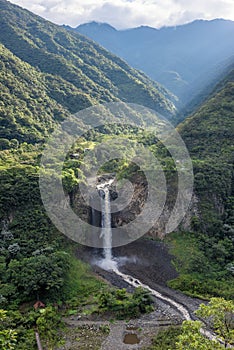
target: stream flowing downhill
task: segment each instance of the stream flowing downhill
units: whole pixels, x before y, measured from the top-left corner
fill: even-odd
[[[97,187],[101,193],[102,220],[101,222],[102,228],[101,236],[103,239],[103,247],[104,258],[99,264],[100,267],[106,270],[111,271],[117,275],[130,285],[136,288],[141,287],[147,290],[155,297],[165,302],[170,305],[178,311],[182,316],[184,320],[192,320],[190,313],[187,308],[183,305],[172,299],[167,296],[163,295],[158,291],[143,283],[134,277],[123,273],[119,270],[118,265],[118,261],[113,257],[112,250],[112,239],[111,216],[111,211],[110,194],[109,187],[112,182],[109,182]],[[201,328],[201,333],[206,337],[211,340],[215,340],[223,343],[214,333],[206,329]]]

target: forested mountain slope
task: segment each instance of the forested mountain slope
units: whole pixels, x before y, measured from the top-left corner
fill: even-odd
[[[206,297],[222,295],[227,298],[233,298],[233,262],[234,206],[234,171],[233,167],[234,159],[234,70],[231,70],[227,76],[218,84],[212,93],[194,114],[177,127],[189,150],[193,163],[195,179],[194,188],[194,201],[195,214],[192,218],[190,232],[179,232],[170,238],[174,243],[173,253],[177,256],[177,266],[181,276],[170,282],[170,286],[181,290],[191,295]]]
[[[68,112],[58,103],[49,96],[49,91],[47,88],[47,82],[46,78],[52,78],[54,77],[44,75],[36,69],[13,55],[10,51],[0,44],[0,63],[1,67],[0,74],[0,80],[1,110],[0,119],[1,127],[0,136],[2,149],[7,148],[7,144],[11,139],[15,139],[19,142],[23,142],[34,143],[40,141],[52,131],[55,122],[64,118]],[[83,97],[89,102],[87,97],[83,94]]]
[[[171,118],[175,116],[174,98],[166,89],[150,80],[143,74],[131,68],[123,61],[79,34],[69,32],[4,0],[0,0],[0,124],[0,252],[0,310],[0,317],[2,321],[0,326],[1,342],[10,334],[10,340],[15,339],[11,348],[22,350],[37,349],[35,330],[39,331],[44,348],[55,348],[59,340],[62,315],[95,315],[100,312],[98,304],[102,304],[109,314],[105,300],[115,300],[115,295],[119,294],[119,299],[108,306],[115,317],[120,313],[119,305],[128,316],[139,315],[147,299],[144,291],[137,291],[137,298],[130,296],[123,290],[113,293],[103,280],[94,276],[89,267],[78,259],[77,246],[58,231],[49,218],[43,205],[39,188],[39,178],[40,162],[46,140],[56,125],[70,114],[98,103],[121,100],[139,103],[157,110]],[[221,296],[228,298],[232,297],[233,249],[233,148],[234,114],[233,95],[234,89],[233,70],[220,83],[202,106],[178,128],[187,145],[194,163],[197,215],[192,218],[192,231],[185,234],[179,230],[178,235],[170,245],[176,247],[180,244],[179,257],[186,256],[186,261],[178,264],[181,268],[179,279],[172,281],[172,286],[193,295],[206,297]],[[62,175],[66,200],[70,200],[73,209],[86,221],[90,221],[89,208],[80,196],[78,185],[86,148],[97,146],[104,140],[120,134],[124,129],[116,128],[84,135],[73,146],[64,163]],[[162,168],[173,185],[177,183],[175,164],[166,150],[153,134],[126,129],[123,137],[130,137],[134,144],[142,143],[150,147],[162,164]],[[122,160],[124,175],[139,175],[138,168]],[[32,305],[46,305],[44,310],[35,310]],[[114,159],[113,164],[107,162],[106,167],[114,165],[118,171],[118,162]],[[140,184],[142,191],[146,190],[145,182],[141,180]],[[139,201],[141,191],[136,191]],[[56,174],[48,172],[49,177]],[[77,157],[71,157],[76,152]]]
[[[198,20],[191,23],[174,27],[164,27],[159,29],[143,26],[137,28],[122,30],[117,30],[109,25],[104,23],[93,22],[81,25],[73,29],[91,38],[105,47],[114,53],[125,59],[130,65],[143,71],[153,79],[160,82],[176,95],[180,98],[181,104],[186,104],[190,101],[213,79],[218,79],[217,73],[220,64],[234,54],[234,46],[233,42],[234,28],[234,22],[220,19],[210,21]]]
[[[18,80],[19,68],[13,69],[13,65],[23,65],[26,76],[32,74],[40,83],[40,87],[48,97],[48,103],[52,103],[62,111],[61,106],[72,113],[96,103],[121,100],[145,105],[157,110],[170,117],[174,116],[175,108],[172,101],[173,97],[166,89],[150,80],[143,74],[131,68],[123,61],[79,34],[69,32],[27,11],[4,0],[0,0],[0,42],[19,59],[12,58],[11,67],[3,66],[5,71],[3,84],[8,85],[7,79]],[[23,108],[27,99],[22,92],[21,96],[17,95],[17,99],[21,99]],[[1,46],[2,55],[11,55]],[[28,82],[28,87],[33,90],[38,89]],[[11,79],[8,73],[11,69]],[[25,81],[20,78],[24,86]],[[54,113],[56,118],[58,113]]]
[[[233,141],[234,137],[234,70],[232,69],[228,75],[217,85],[214,91],[210,96],[196,112],[184,122],[177,127],[187,146],[194,163],[195,181],[195,190],[198,195],[200,203],[200,208],[204,217],[203,224],[205,227],[214,226],[219,223],[233,220],[234,216],[231,215],[230,206],[233,199],[234,191],[233,184],[234,180],[233,173],[234,149]],[[230,213],[231,217],[227,217]]]
[[[175,119],[177,120],[178,124],[184,120],[189,116],[195,112],[206,100],[220,88],[220,84],[217,85],[217,82],[224,82],[226,78],[234,67],[234,55],[223,61],[215,67],[215,69],[207,75],[204,76],[205,88],[201,86],[197,89],[195,88],[194,94],[190,96],[191,98],[188,103],[187,103],[179,110]]]
[[[64,119],[69,114],[98,103],[123,100],[129,102],[135,102],[155,109],[170,117],[174,116],[175,108],[170,99],[175,98],[162,87],[149,79],[143,74],[131,68],[123,61],[79,34],[69,32],[27,11],[4,0],[0,0],[0,54],[1,60],[0,85],[1,106],[0,163],[0,210],[1,230],[0,234],[1,250],[0,267],[1,271],[0,292],[0,307],[17,306],[25,301],[32,301],[40,297],[47,301],[64,301],[78,295],[84,296],[100,289],[100,283],[90,276],[85,267],[74,258],[73,253],[74,246],[65,239],[52,224],[47,216],[41,200],[38,183],[40,160],[45,140],[52,132],[56,124]],[[70,193],[76,181],[75,173],[81,161],[68,160],[70,168],[64,171]],[[81,151],[87,145],[84,139],[80,146]],[[83,275],[76,275],[83,270]],[[80,281],[84,278],[85,282]]]

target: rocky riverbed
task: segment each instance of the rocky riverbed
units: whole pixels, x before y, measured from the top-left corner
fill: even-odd
[[[152,338],[156,335],[158,331],[172,325],[176,326],[182,323],[183,317],[177,308],[164,300],[154,297],[155,305],[155,310],[149,314],[143,316],[139,318],[128,321],[113,321],[99,317],[96,318],[71,316],[65,320],[68,326],[64,335],[65,345],[56,350],[73,350],[77,349],[84,350],[93,349],[98,350],[119,350],[144,349],[151,345]],[[119,270],[124,273],[130,275],[165,296],[186,307],[190,314],[191,318],[194,318],[193,311],[197,309],[202,300],[191,298],[167,287],[167,281],[176,277],[177,273],[172,264],[172,257],[169,253],[168,248],[162,241],[155,241],[147,239],[141,239],[128,245],[113,249],[113,257],[117,261]],[[127,283],[122,278],[112,271],[107,271],[100,268],[99,262],[102,258],[102,251],[85,247],[80,247],[77,251],[78,258],[90,263],[95,273],[106,280],[113,285],[119,288],[126,288],[129,292],[133,291],[134,287]]]
[[[145,238],[141,238],[133,243],[113,249],[113,257],[117,261],[119,270],[136,278],[143,283],[158,291],[162,294],[169,297],[185,306],[190,312],[193,319],[193,311],[197,309],[202,301],[198,299],[189,297],[179,292],[167,287],[167,282],[172,279],[176,278],[178,275],[172,263],[173,257],[170,255],[168,246],[162,240],[157,240],[157,241]],[[127,288],[128,291],[132,291],[134,287],[132,287],[111,271],[105,271],[98,266],[98,261],[102,259],[102,251],[99,249],[95,249],[84,247],[80,247],[77,252],[77,257],[91,264],[94,272],[98,274],[119,288]],[[157,300],[157,304],[164,305],[161,300]]]

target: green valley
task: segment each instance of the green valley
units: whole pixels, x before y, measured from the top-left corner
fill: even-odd
[[[0,0],[0,215],[0,322],[0,347],[4,350],[33,350],[38,348],[35,335],[39,332],[43,349],[54,350],[74,349],[68,345],[72,338],[73,345],[85,350],[95,346],[99,350],[115,327],[125,327],[121,336],[137,333],[142,342],[139,346],[149,349],[187,349],[187,339],[194,333],[200,344],[205,340],[206,347],[225,348],[218,342],[212,343],[199,333],[200,323],[192,323],[202,299],[211,304],[200,308],[200,318],[203,322],[217,307],[225,319],[222,305],[227,306],[228,314],[232,315],[233,281],[234,264],[233,259],[234,209],[233,165],[234,107],[234,73],[232,63],[216,82],[215,88],[201,92],[203,103],[199,106],[195,103],[189,107],[189,115],[176,109],[177,98],[163,86],[149,78],[143,73],[132,68],[124,61],[79,33],[69,31],[7,1]],[[128,103],[135,103],[152,109],[166,117],[171,122],[182,121],[176,128],[187,146],[193,164],[194,176],[194,188],[193,197],[185,219],[175,231],[165,236],[164,226],[154,227],[127,252],[128,246],[115,248],[115,256],[110,256],[117,269],[106,270],[101,263],[107,250],[83,247],[69,239],[57,229],[48,217],[42,201],[39,185],[41,158],[47,141],[55,129],[71,115],[89,107],[122,101]],[[159,220],[166,221],[176,200],[178,181],[176,161],[155,134],[131,125],[106,123],[101,127],[88,131],[76,140],[66,156],[62,170],[64,193],[74,212],[93,225],[105,229],[103,222],[107,222],[109,229],[126,224],[141,213],[148,189],[146,177],[138,164],[130,161],[126,157],[127,148],[117,142],[115,146],[123,158],[104,162],[99,170],[100,178],[114,172],[116,182],[126,179],[132,183],[133,190],[132,201],[126,208],[107,217],[108,211],[94,211],[85,201],[79,188],[80,183],[86,184],[82,168],[86,155],[94,149],[112,138],[131,140],[134,155],[137,145],[147,147],[159,163],[169,190],[166,199],[164,210]],[[230,344],[234,342],[231,332],[224,327],[224,335],[219,333],[224,321],[220,319],[208,327]],[[162,324],[162,328],[172,326],[155,338],[155,333],[146,326],[149,322]],[[110,202],[118,198],[118,187],[109,190]],[[106,197],[105,186],[98,189],[103,201]],[[151,292],[158,289],[159,296],[152,297]],[[94,165],[98,164],[99,156],[92,158]],[[82,129],[82,120],[78,119],[77,124]],[[102,322],[95,328],[95,321]],[[48,177],[58,176],[51,172]],[[141,283],[149,288],[142,288]],[[115,198],[110,197],[113,191]]]

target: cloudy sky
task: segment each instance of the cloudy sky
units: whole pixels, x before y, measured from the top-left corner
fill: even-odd
[[[158,28],[165,25],[169,25],[173,26],[189,22],[195,19],[207,19],[222,18],[234,20],[234,0],[142,0],[53,0],[12,0],[10,1],[21,6],[57,24],[66,24],[74,26],[94,20],[100,22],[106,22],[119,29],[134,27],[142,25],[147,25]]]

